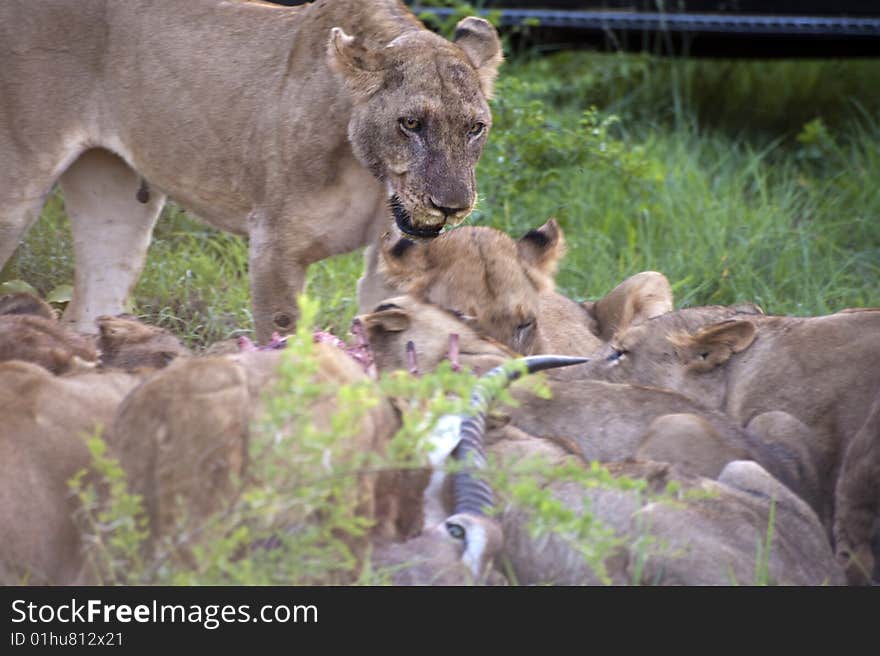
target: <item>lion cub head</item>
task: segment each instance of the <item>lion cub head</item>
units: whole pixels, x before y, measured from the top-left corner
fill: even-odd
[[[423,238],[435,237],[446,224],[457,225],[472,211],[476,198],[475,168],[491,126],[491,114],[487,103],[502,55],[498,34],[488,21],[469,16],[458,23],[453,43],[415,24],[386,45],[368,41],[365,37],[348,35],[339,27],[332,28],[328,46],[330,65],[343,79],[354,103],[347,133],[355,156],[380,180],[385,182],[396,224],[407,235]]]
[[[557,265],[565,250],[564,237],[556,219],[550,219],[542,226],[529,232],[517,241],[495,228],[467,226],[446,232],[433,240],[416,243],[406,239],[385,235],[380,254],[379,272],[384,284],[400,293],[410,294],[422,302],[431,303],[456,314],[481,333],[523,354],[529,354],[539,338],[538,320],[541,294],[553,291]]]

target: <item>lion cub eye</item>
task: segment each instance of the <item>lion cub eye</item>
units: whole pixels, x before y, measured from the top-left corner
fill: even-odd
[[[412,132],[417,132],[421,129],[422,125],[421,121],[414,117],[404,117],[399,119],[399,123],[402,128],[407,131]]]
[[[477,121],[472,124],[468,130],[468,136],[472,138],[478,137],[485,129],[485,124],[481,122]]]

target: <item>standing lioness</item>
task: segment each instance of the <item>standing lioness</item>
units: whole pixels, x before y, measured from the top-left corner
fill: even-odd
[[[497,32],[481,18],[462,19],[452,43],[427,31],[398,0],[322,0],[297,8],[216,0],[2,0],[0,10],[0,267],[5,263],[36,218],[51,187],[60,180],[73,231],[76,262],[75,292],[64,318],[83,330],[93,330],[96,316],[119,314],[141,271],[154,224],[167,194],[213,226],[249,237],[252,302],[258,340],[294,327],[296,303],[309,263],[365,245],[384,230],[392,212],[402,231],[419,237],[434,237],[446,223],[457,224],[472,210],[476,195],[474,171],[492,120],[487,103],[501,55]]]

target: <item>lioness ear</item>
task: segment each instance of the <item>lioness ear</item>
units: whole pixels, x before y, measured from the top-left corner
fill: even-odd
[[[380,331],[385,332],[400,332],[407,329],[410,325],[410,317],[406,310],[398,307],[381,310],[366,315],[362,315],[360,319],[370,334]]]
[[[385,66],[385,60],[381,51],[367,47],[358,39],[347,34],[340,27],[333,27],[330,31],[327,52],[330,67],[342,76],[349,90],[355,95],[368,96],[376,92],[381,86],[383,82],[383,70]]]
[[[521,258],[527,263],[552,280],[556,274],[558,263],[565,253],[566,247],[563,232],[555,218],[550,218],[547,222],[538,228],[530,231],[517,241],[517,249]]]
[[[482,90],[487,99],[491,98],[494,90],[494,82],[503,57],[500,40],[494,27],[487,21],[481,18],[473,17],[468,17],[463,19],[457,24],[452,41],[462,49],[479,75]]]
[[[734,354],[745,350],[752,344],[757,334],[757,329],[753,323],[743,320],[727,320],[703,328],[693,334],[680,334],[669,336],[669,341],[683,349],[683,358],[688,370],[696,372],[707,372],[725,363]]]

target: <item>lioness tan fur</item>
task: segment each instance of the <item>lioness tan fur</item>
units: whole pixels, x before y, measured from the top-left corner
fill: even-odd
[[[97,316],[119,314],[141,271],[154,224],[167,195],[211,225],[249,238],[252,303],[257,338],[265,342],[273,330],[288,332],[296,321],[296,296],[302,291],[306,268],[312,262],[365,245],[387,229],[392,213],[403,231],[431,238],[447,223],[456,224],[472,210],[476,195],[474,169],[492,122],[487,102],[502,53],[495,29],[479,17],[460,21],[453,44],[425,29],[399,0],[322,0],[296,8],[218,0],[42,0],[5,0],[0,8],[0,267],[6,262],[37,217],[53,185],[60,181],[72,225],[76,261],[75,290],[64,318],[83,332],[93,332]]]
[[[845,578],[835,559],[819,519],[809,506],[755,462],[727,461],[715,477],[703,477],[680,455],[705,449],[706,435],[690,432],[669,464],[647,460],[606,463],[612,475],[646,479],[648,494],[663,494],[671,483],[680,487],[676,498],[655,502],[633,489],[616,489],[612,484],[584,485],[553,474],[541,483],[566,508],[575,512],[589,511],[603,525],[613,530],[622,543],[605,558],[608,580],[585,559],[577,539],[548,525],[537,536],[531,521],[535,509],[496,489],[497,519],[502,523],[504,542],[499,558],[504,570],[517,584],[596,584],[604,580],[617,584],[723,585],[761,583],[800,585],[842,584]],[[508,424],[488,431],[486,453],[493,466],[502,469],[509,481],[542,478],[562,464],[573,470],[587,462],[563,442],[537,438]],[[762,550],[769,534],[773,538],[768,550]],[[535,458],[543,462],[544,469],[534,469]],[[674,423],[683,415],[667,415]]]
[[[813,436],[807,455],[814,460],[810,466],[821,474],[819,515],[829,529],[836,513],[852,519],[860,516],[858,509],[844,506],[860,499],[870,514],[876,516],[877,500],[853,491],[834,502],[835,485],[847,487],[846,478],[852,474],[843,466],[849,446],[866,422],[880,385],[880,309],[849,310],[818,317],[767,316],[743,313],[740,308],[708,307],[678,310],[621,331],[593,362],[578,368],[581,375],[602,380],[660,386],[677,391],[730,415],[741,425],[772,409],[787,413],[809,427]],[[870,522],[838,527],[839,534],[851,536],[841,548],[844,560],[853,554],[870,552]],[[879,459],[873,459],[873,471],[880,472]],[[861,569],[844,563],[852,574]]]
[[[880,394],[878,394],[867,419],[848,446],[835,489],[836,513],[834,523],[834,535],[837,554],[842,564],[846,567],[848,579],[859,584],[871,580],[880,581],[880,495]]]
[[[271,391],[278,378],[277,371],[285,355],[285,351],[256,351],[234,355],[180,359],[154,375],[124,401],[110,430],[116,449],[136,492],[144,496],[153,537],[169,536],[182,521],[191,530],[226,505],[237,490],[236,479],[247,483],[248,462],[252,458],[250,437],[252,425],[264,416],[263,396]],[[351,507],[359,516],[375,522],[369,534],[359,538],[343,536],[357,556],[363,557],[371,540],[388,541],[417,536],[422,526],[422,493],[427,483],[428,470],[398,471],[390,469],[372,473],[351,472],[347,496],[337,501]],[[351,440],[339,444],[332,461],[342,469],[369,454],[382,455],[399,422],[390,402],[382,400],[363,415]],[[316,343],[317,379],[326,384],[343,384],[366,380],[364,372],[348,355],[333,346]],[[310,409],[320,429],[328,429],[332,415],[340,409],[333,393],[322,395]],[[294,514],[276,518],[278,531],[299,526],[309,518]],[[278,463],[297,459],[297,434],[289,451],[262,454]],[[292,481],[297,484],[296,470],[291,468]]]
[[[679,499],[651,502],[633,490],[616,489],[608,485],[586,487],[576,482],[554,481],[545,484],[555,499],[574,512],[588,511],[623,541],[604,562],[608,582],[619,585],[751,585],[761,583],[784,585],[842,585],[845,581],[814,510],[753,461],[735,461],[728,463],[716,478],[700,477],[667,463],[644,461],[607,464],[612,475],[646,479],[649,493],[661,493],[673,482],[679,486]],[[522,584],[596,585],[603,581],[567,536],[548,531],[536,538],[529,522],[531,510],[507,500],[502,506],[501,518],[505,538],[503,553],[516,581]],[[769,553],[762,553],[757,546],[765,543],[772,516],[773,530]],[[762,582],[761,563],[766,562],[766,577]]]
[[[85,373],[72,376],[55,376],[38,365],[22,362],[0,363],[0,465],[0,521],[3,527],[3,537],[0,541],[0,584],[82,584],[98,582],[84,568],[84,548],[73,515],[79,506],[67,484],[79,470],[88,468],[92,462],[85,437],[106,432],[122,399],[142,379],[125,373]]]
[[[694,470],[677,457],[670,463],[642,459],[607,463],[603,466],[613,475],[646,480],[646,492],[616,488],[610,484],[586,485],[556,475],[544,476],[563,464],[572,470],[587,463],[560,444],[533,437],[510,426],[488,431],[486,453],[493,466],[502,469],[509,480],[534,479],[566,508],[577,513],[587,511],[622,540],[604,561],[608,579],[602,579],[580,550],[578,539],[545,525],[539,535],[534,532],[534,508],[496,490],[497,518],[502,524],[504,540],[499,559],[512,581],[522,585],[594,585],[604,581],[620,585],[723,585],[760,583],[763,576],[766,583],[788,585],[841,585],[845,580],[814,510],[759,465],[750,461],[726,462],[716,477],[694,476]],[[755,545],[765,543],[772,522],[772,541],[769,552],[763,552]],[[673,500],[666,492],[671,483],[679,486]],[[663,501],[654,501],[646,495],[664,495]],[[700,449],[697,439],[688,446]]]
[[[430,242],[417,243],[393,233],[387,234],[382,240],[380,263],[376,274],[370,282],[371,293],[359,296],[361,312],[368,312],[383,299],[404,293],[454,312],[485,335],[500,341],[521,354],[590,354],[620,328],[672,309],[672,292],[666,277],[656,272],[642,272],[629,278],[597,302],[578,303],[555,291],[555,274],[565,250],[564,234],[557,221],[552,219],[515,241],[503,232],[493,228],[468,226],[446,232]]]

